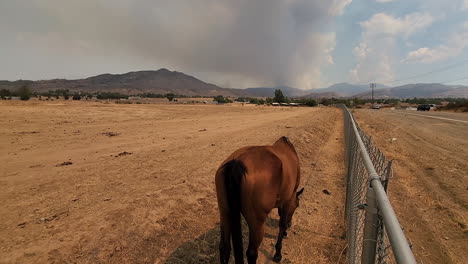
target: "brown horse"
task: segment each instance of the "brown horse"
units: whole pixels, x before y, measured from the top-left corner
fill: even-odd
[[[281,137],[271,146],[253,146],[241,148],[229,156],[217,170],[215,179],[218,203],[220,214],[221,236],[219,247],[221,263],[228,263],[231,249],[231,235],[234,251],[235,263],[244,263],[241,224],[241,212],[249,227],[249,245],[246,253],[249,264],[256,263],[259,247],[263,239],[265,227],[265,220],[273,208],[277,208],[280,218],[278,239],[275,247],[276,251],[273,260],[277,262],[281,261],[282,238],[287,235],[286,231],[290,226],[295,209],[299,206],[299,198],[303,191],[296,192],[300,182],[300,170],[298,157],[295,149],[291,142],[285,137]]]

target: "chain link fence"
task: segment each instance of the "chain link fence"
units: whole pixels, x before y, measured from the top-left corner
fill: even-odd
[[[371,140],[358,126],[349,110],[343,105],[345,124],[345,144],[347,172],[347,182],[345,216],[346,224],[346,236],[348,244],[347,255],[348,263],[352,264],[359,263],[416,263],[413,255],[386,195],[388,182],[392,174],[392,162],[387,160],[381,151],[373,145]]]

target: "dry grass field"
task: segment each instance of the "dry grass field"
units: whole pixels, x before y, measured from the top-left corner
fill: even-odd
[[[362,128],[368,135],[372,135],[374,141],[387,157],[394,160],[394,178],[389,181],[389,198],[393,205],[407,236],[414,246],[413,250],[419,263],[468,263],[468,115],[459,113],[414,113],[415,111],[356,110],[355,115]],[[462,122],[433,118],[435,117],[454,119]],[[423,115],[429,115],[434,117],[428,118]]]
[[[214,174],[219,164],[233,151],[242,146],[271,144],[282,135],[288,136],[296,147],[300,156],[305,193],[293,220],[293,226],[284,244],[283,263],[343,263],[345,243],[343,239],[344,170],[343,157],[343,122],[341,110],[330,108],[247,107],[222,105],[194,105],[124,104],[66,101],[40,102],[0,101],[0,202],[0,263],[216,263],[218,256],[219,221],[214,185]],[[275,211],[268,220],[266,235],[261,248],[259,263],[271,263],[277,231],[278,218]]]

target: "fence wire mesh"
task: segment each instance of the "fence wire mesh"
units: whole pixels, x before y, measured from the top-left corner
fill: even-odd
[[[361,151],[363,151],[360,147],[357,140],[357,135],[361,138],[367,152],[386,192],[388,181],[392,174],[392,162],[387,160],[383,153],[372,143],[371,138],[362,131],[354,120],[352,115],[343,105],[345,116],[345,139],[347,171],[347,184],[345,213],[346,221],[346,236],[348,244],[347,255],[348,263],[396,263],[389,240],[387,235],[382,216],[379,212],[374,192],[370,186],[370,181],[369,172],[365,165]],[[359,134],[355,134],[354,125],[355,125]]]

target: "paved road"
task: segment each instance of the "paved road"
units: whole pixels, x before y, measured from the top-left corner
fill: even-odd
[[[426,118],[430,118],[449,121],[455,122],[468,123],[468,114],[464,113],[442,112],[438,112],[430,111],[428,112],[404,110],[383,110],[380,112],[387,113],[391,113],[403,115],[407,116],[408,115],[418,116]]]

